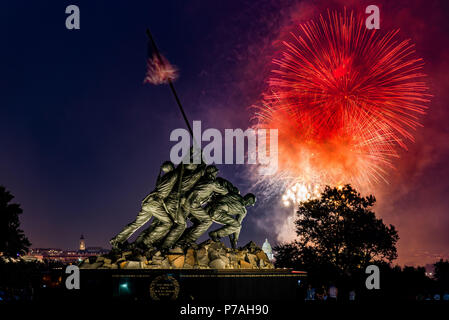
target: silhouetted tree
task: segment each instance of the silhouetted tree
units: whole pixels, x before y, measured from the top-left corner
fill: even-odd
[[[439,259],[441,260],[439,261],[434,264],[435,272],[434,276],[439,285],[446,290],[449,290],[449,262],[448,260],[444,261],[443,259]]]
[[[9,202],[15,197],[2,186],[0,186],[0,251],[6,256],[15,256],[19,253],[20,254],[26,253],[31,244],[20,228],[19,214],[23,212],[19,204],[11,203]]]
[[[339,274],[349,274],[354,271],[358,270],[375,261],[391,261],[397,258],[396,244],[399,238],[394,226],[386,226],[381,219],[376,218],[375,214],[371,209],[375,202],[374,196],[361,197],[359,193],[349,185],[339,188],[326,187],[320,198],[302,202],[297,213],[296,228],[298,239],[292,243],[279,245],[274,248],[277,267],[296,267],[301,266],[307,270],[332,269]]]

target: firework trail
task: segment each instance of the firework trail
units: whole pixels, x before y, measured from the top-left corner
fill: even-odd
[[[424,113],[430,98],[422,70],[423,60],[414,56],[414,50],[410,40],[398,40],[398,29],[381,35],[378,30],[368,30],[362,17],[358,18],[345,11],[341,13],[328,11],[327,16],[302,24],[291,35],[290,39],[283,41],[281,54],[273,62],[275,67],[268,82],[269,87],[260,104],[255,107],[255,128],[279,128],[278,154],[279,164],[278,176],[262,180],[260,185],[282,184],[288,188],[298,183],[306,185],[336,185],[350,183],[362,189],[385,178],[388,168],[393,167],[393,159],[398,156],[397,147],[406,148],[406,141],[413,141],[413,131],[420,125],[418,117]]]

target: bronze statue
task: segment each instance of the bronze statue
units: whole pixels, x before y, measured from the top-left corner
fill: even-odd
[[[183,207],[186,214],[192,221],[194,225],[188,229],[184,233],[178,243],[185,246],[195,242],[213,223],[209,214],[205,211],[203,207],[211,198],[212,194],[224,195],[228,193],[227,189],[215,180],[218,173],[218,167],[211,165],[206,168],[206,172],[202,179],[196,184],[186,197],[186,200]]]
[[[166,235],[173,224],[174,216],[170,214],[164,201],[171,193],[178,179],[178,172],[174,170],[174,166],[172,162],[169,161],[162,163],[161,170],[164,174],[163,176],[158,178],[158,182],[155,189],[147,196],[143,200],[141,210],[134,221],[130,223],[118,234],[110,240],[110,242],[113,248],[117,248],[126,241],[129,237],[146,223],[154,216],[160,222],[154,229],[149,236],[150,238],[146,239],[146,243],[151,243],[160,239]]]
[[[229,235],[231,240],[231,245],[235,250],[239,237],[243,220],[247,213],[246,207],[255,205],[256,199],[255,195],[248,193],[243,197],[238,194],[232,193],[218,198],[218,199],[206,207],[213,221],[224,225],[224,226],[216,230],[210,232],[209,235],[213,241],[219,241],[221,238]]]
[[[253,194],[248,194],[242,197],[237,187],[227,180],[217,176],[219,170],[213,165],[207,166],[203,163],[199,164],[180,164],[176,168],[172,162],[168,161],[162,164],[157,180],[155,189],[143,199],[141,209],[135,220],[127,225],[120,233],[109,241],[114,249],[123,249],[127,239],[153,217],[153,221],[148,228],[141,233],[133,245],[145,251],[151,248],[167,250],[176,246],[186,247],[196,242],[201,235],[205,233],[214,221],[225,226],[209,233],[210,237],[216,241],[221,238],[229,235],[233,248],[235,248],[238,240],[243,220],[247,212],[246,207],[254,205],[256,199]],[[193,226],[186,230],[187,218],[193,222]]]
[[[217,177],[216,180],[220,185],[227,189],[229,193],[241,194],[238,188],[234,186],[231,182],[221,177]]]
[[[177,181],[173,190],[177,190],[180,192],[172,192],[166,199],[167,210],[174,216],[176,216],[176,223],[171,227],[161,246],[162,249],[168,249],[172,247],[186,229],[186,214],[184,211],[185,194],[191,190],[204,174],[206,166],[205,164],[185,164],[185,171],[182,177],[182,181]]]

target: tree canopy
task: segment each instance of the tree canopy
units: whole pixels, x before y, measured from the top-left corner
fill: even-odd
[[[340,273],[347,273],[361,268],[375,261],[391,261],[397,258],[396,244],[399,238],[394,226],[384,224],[382,219],[377,218],[371,209],[376,200],[374,196],[363,197],[349,185],[339,188],[326,186],[320,197],[300,203],[297,213],[296,230],[298,237],[294,242],[278,245],[275,249],[276,264],[280,267],[302,267],[306,269],[323,266],[329,267]]]
[[[435,272],[434,277],[438,284],[442,287],[446,288],[446,291],[449,287],[449,261],[447,260],[440,259],[439,261],[434,264]]]
[[[12,203],[11,202],[14,196],[2,186],[0,186],[0,251],[6,256],[14,257],[18,254],[23,254],[27,252],[29,247],[31,244],[20,228],[19,216],[24,211],[20,208],[20,204]]]

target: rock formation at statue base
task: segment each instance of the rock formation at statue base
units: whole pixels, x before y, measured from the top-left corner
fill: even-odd
[[[81,262],[80,269],[273,269],[274,267],[263,250],[252,241],[243,247],[235,250],[228,248],[221,242],[215,242],[210,239],[200,244],[192,246],[183,250],[179,248],[164,254],[159,251],[149,251],[145,253],[141,253],[135,250],[120,252],[112,252],[106,255],[90,257]]]

